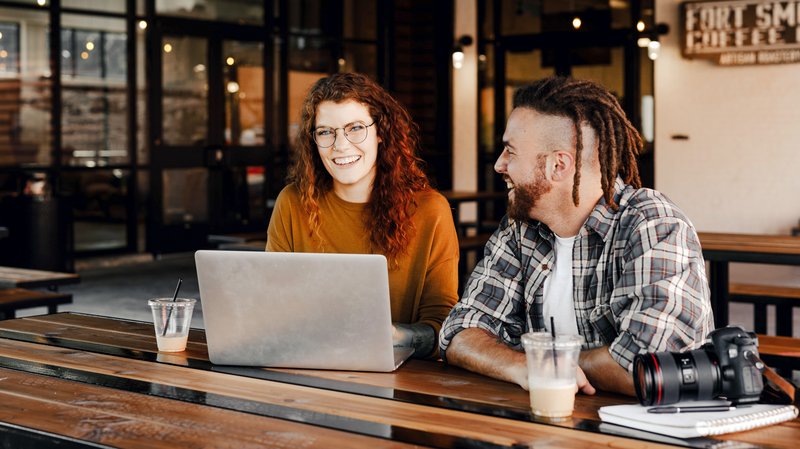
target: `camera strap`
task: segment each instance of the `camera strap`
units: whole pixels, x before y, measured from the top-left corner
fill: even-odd
[[[761,396],[761,402],[770,403],[787,403],[798,405],[798,399],[795,386],[790,382],[779,375],[776,371],[765,364],[760,357],[751,351],[745,351],[744,357],[760,370],[766,381],[766,384]]]

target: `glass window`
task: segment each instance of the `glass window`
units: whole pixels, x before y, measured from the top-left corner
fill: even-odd
[[[251,42],[225,41],[223,45],[223,58],[226,114],[225,119],[225,144],[248,146],[264,145],[264,86],[263,43]]]
[[[167,225],[180,224],[194,222],[208,222],[208,170],[204,168],[191,168],[189,169],[174,169],[164,170],[162,174],[163,188],[162,194],[163,208],[163,223]]]
[[[492,40],[495,38],[494,31],[494,5],[495,1],[503,1],[501,0],[486,0],[484,3],[484,9],[482,13],[479,10],[479,18],[481,29],[483,39]]]
[[[192,1],[180,0],[156,0],[156,13],[160,15],[184,17],[196,19],[214,20],[244,24],[260,25],[264,23],[264,0],[196,0]]]
[[[377,53],[375,44],[346,43],[344,46],[344,55],[338,60],[339,72],[358,72],[367,74],[373,77],[377,77]]]
[[[495,151],[494,104],[494,77],[493,46],[486,45],[479,55],[479,85],[480,89],[479,104],[479,144],[482,151],[493,155]]]
[[[43,0],[6,0],[11,3],[28,4],[35,4],[39,6],[48,6],[49,1]]]
[[[75,51],[73,57],[75,64],[75,76],[95,77],[99,78],[103,76],[102,69],[102,50],[101,33],[96,31],[79,30],[75,30],[73,35]]]
[[[207,141],[207,119],[208,115],[207,104],[208,86],[207,65],[207,43],[203,38],[165,36],[162,43],[163,116],[163,141],[165,145],[204,145]]]
[[[0,69],[0,138],[0,165],[6,166],[29,165],[48,165],[52,162],[51,119],[51,90],[48,43],[47,39],[49,24],[47,12],[9,8],[0,8],[0,15],[3,19],[3,36],[0,42],[6,58],[0,58],[0,65],[6,60],[5,70]]]
[[[625,0],[616,0],[612,2],[605,0],[587,0],[566,2],[562,0],[496,0],[501,2],[501,27],[503,35],[510,35],[533,34],[552,31],[593,30],[606,30],[614,28],[623,28],[631,26],[630,21],[630,2]],[[483,23],[486,36],[491,36],[491,15],[487,14]],[[491,2],[487,2],[487,8],[492,7]]]
[[[126,65],[125,20],[79,15],[64,15],[62,19],[65,27],[62,33],[62,61],[64,65],[62,72],[62,143],[64,164],[73,166],[94,167],[129,163],[127,126]]]
[[[74,243],[76,251],[102,250],[117,248],[123,248],[127,245],[126,234],[127,207],[126,200],[128,179],[131,173],[126,170],[116,169],[112,170],[96,170],[77,172],[63,172],[61,178],[61,190],[70,195],[74,224]]]
[[[334,66],[331,56],[331,52],[323,39],[299,36],[290,38],[288,81],[289,106],[288,125],[288,133],[290,146],[294,145],[300,124],[300,117],[302,105],[308,90],[315,81],[330,74],[330,68]]]
[[[103,71],[106,78],[110,78],[124,80],[127,75],[127,59],[126,61],[127,35],[124,33],[104,33]]]
[[[344,20],[343,34],[344,38],[371,40],[375,40],[377,37],[376,26],[377,28],[377,3],[373,0],[345,0],[344,3],[343,20]]]
[[[136,119],[137,127],[137,162],[141,165],[146,165],[149,161],[149,135],[147,117],[147,81],[145,57],[146,48],[145,37],[145,31],[137,27],[136,43],[136,58],[137,62],[136,67],[137,73],[136,77],[137,83],[137,115]]]
[[[80,9],[90,11],[99,11],[117,13],[125,13],[126,0],[61,0],[61,6],[67,8]]]
[[[323,72],[328,73],[333,67],[331,49],[326,40],[321,38],[308,37],[304,36],[291,36],[289,44],[289,69],[293,70]]]
[[[319,79],[327,76],[327,72],[312,72],[290,71],[288,75],[289,108],[288,127],[288,131],[290,146],[295,146],[297,135],[300,129],[300,122],[302,105],[310,87]]]
[[[17,76],[20,69],[19,63],[20,59],[19,46],[19,24],[11,22],[0,22],[0,77],[9,74],[13,76]]]
[[[61,54],[62,75],[66,75],[75,76],[75,65],[74,56],[75,52],[74,39],[74,30],[68,28],[66,29],[62,29],[61,34],[61,45],[62,49]]]
[[[542,31],[542,18],[543,0],[521,0],[517,1],[499,0],[495,1],[501,1],[501,31],[503,35],[535,34]]]
[[[319,0],[297,0],[288,3],[288,15],[289,31],[293,33],[323,34],[323,6],[324,2]]]

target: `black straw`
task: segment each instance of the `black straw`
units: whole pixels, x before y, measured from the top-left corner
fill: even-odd
[[[167,331],[169,321],[170,321],[171,316],[173,308],[170,308],[168,312],[167,318],[165,322],[164,327],[162,334],[162,336],[165,336]],[[182,278],[179,278],[174,294],[172,301],[174,303],[177,299],[178,293],[182,283]]]
[[[555,329],[554,316],[550,316],[550,321],[552,340],[553,354],[554,364],[554,368],[556,376],[558,376],[557,356],[556,345],[556,333]]]

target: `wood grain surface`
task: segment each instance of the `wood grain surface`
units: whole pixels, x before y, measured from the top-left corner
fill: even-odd
[[[772,235],[739,234],[703,232],[698,232],[698,236],[703,250],[746,252],[796,255],[800,255],[800,237],[794,236]]]
[[[0,368],[0,421],[120,447],[407,447],[428,434],[431,446],[444,447],[442,441],[465,441],[486,447],[587,447],[608,446],[624,448],[661,447],[665,445],[597,432],[597,409],[604,405],[635,402],[634,398],[605,394],[577,397],[574,419],[554,425],[431,405],[430,397],[443,402],[460,400],[525,413],[528,409],[528,393],[513,385],[489,379],[439,362],[411,360],[394,373],[378,373],[277,369],[259,371],[381,389],[395,393],[383,397],[212,371],[198,367],[200,360],[208,366],[204,332],[193,329],[186,353],[158,353],[151,324],[70,313],[62,313],[0,322],[0,365],[19,363],[17,370]],[[794,422],[725,436],[721,438],[765,447],[794,448],[800,436],[800,423]],[[184,398],[194,395],[236,403],[262,404],[267,410],[289,410],[288,419],[229,410]],[[333,430],[306,419],[320,416],[377,429],[391,429],[389,440],[354,431]],[[51,375],[32,374],[28,366],[47,366]],[[80,376],[103,378],[111,387],[95,385]],[[151,385],[152,393],[137,391],[124,385]],[[91,351],[92,348],[110,348],[118,352]],[[414,402],[414,395],[426,396],[426,401]],[[404,432],[418,439],[403,438]]]

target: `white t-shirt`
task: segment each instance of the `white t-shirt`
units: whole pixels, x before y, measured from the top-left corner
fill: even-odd
[[[573,277],[572,273],[573,249],[575,237],[563,238],[556,235],[555,254],[555,264],[552,268],[550,274],[544,281],[544,291],[543,314],[546,330],[550,333],[550,316],[554,318],[556,333],[579,335],[577,325],[573,299]]]

